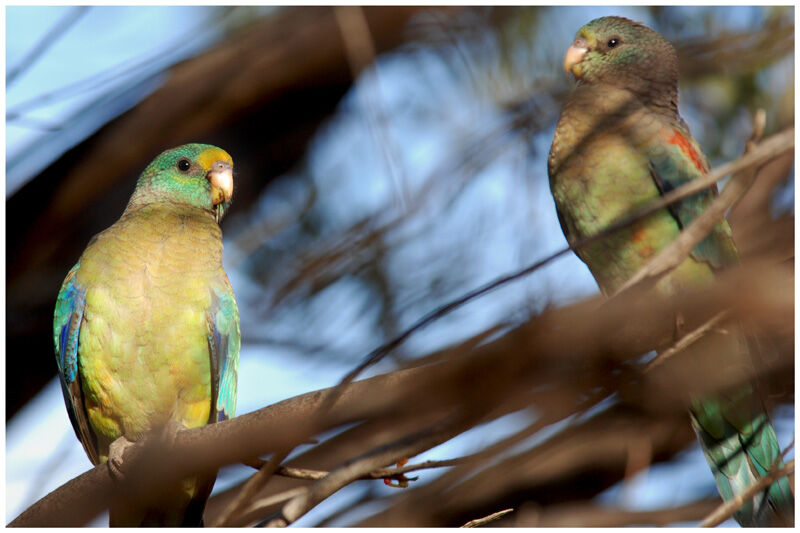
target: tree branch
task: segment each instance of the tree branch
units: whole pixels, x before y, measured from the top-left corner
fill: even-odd
[[[638,284],[651,284],[682,263],[691,252],[711,231],[724,217],[725,212],[745,193],[757,176],[756,166],[765,162],[793,146],[793,140],[780,151],[769,151],[767,158],[755,157],[757,147],[752,137],[746,148],[746,153],[736,161],[746,160],[751,155],[753,163],[745,165],[725,164],[722,168],[728,167],[737,168],[726,173],[736,172],[717,198],[682,231],[678,237],[662,250],[643,268],[625,282],[615,293],[612,298]],[[760,137],[764,128],[764,113],[760,109],[756,116],[753,132],[754,139]],[[773,140],[789,132],[794,136],[794,128],[789,128],[782,133],[775,135],[760,145],[763,150],[766,145],[772,147]],[[705,178],[701,178],[686,185],[691,185]],[[667,200],[668,194],[662,200]],[[784,142],[789,140],[784,137]],[[681,191],[682,187],[675,192]]]
[[[267,522],[267,527],[285,526],[294,522],[318,504],[343,487],[355,480],[384,465],[394,463],[403,458],[413,456],[445,442],[463,431],[464,420],[459,417],[451,419],[372,451],[365,455],[336,469],[322,479],[311,485],[306,493],[300,494],[285,504],[278,515]]]
[[[348,384],[322,420],[318,411],[332,388],[305,394],[227,421],[180,432],[170,448],[147,440],[125,455],[126,477],[124,483],[113,483],[105,465],[99,465],[44,497],[12,522],[12,526],[61,525],[83,525],[117,498],[151,498],[157,488],[184,478],[263,455],[306,440],[311,435],[349,423],[367,421],[370,435],[381,435],[397,427],[404,428],[391,447],[331,471],[310,494],[287,507],[288,518],[295,519],[316,503],[315,497],[338,488],[343,481],[359,477],[414,452],[444,436],[419,434],[424,425],[458,412],[470,417],[472,425],[533,404],[545,419],[560,409],[562,418],[583,408],[579,400],[602,388],[612,391],[625,384],[627,401],[654,402],[654,394],[645,394],[642,387],[653,388],[636,373],[626,380],[607,371],[657,346],[662,338],[672,334],[673,324],[669,317],[681,312],[689,329],[703,323],[724,308],[730,308],[732,320],[745,314],[755,327],[770,327],[775,334],[792,335],[793,294],[784,289],[792,284],[792,269],[785,265],[767,266],[755,263],[725,272],[710,289],[673,298],[621,296],[597,314],[598,298],[547,312],[498,338],[431,364]],[[698,372],[679,374],[652,372],[645,375],[657,377],[659,387],[698,395],[733,383],[728,375],[697,378]],[[710,350],[702,356],[711,365],[720,364],[713,358],[730,356]],[[403,440],[403,435],[416,435],[414,442]],[[678,402],[674,407],[684,409],[686,404]],[[463,394],[466,385],[472,394]]]
[[[342,378],[340,386],[350,382],[364,370],[377,363],[416,332],[455,309],[481,296],[532,273],[561,256],[605,238],[666,207],[712,186],[727,175],[761,164],[793,148],[794,144],[794,128],[787,129],[770,137],[737,159],[660,197],[657,201],[632,213],[619,222],[611,225],[596,234],[579,240],[571,245],[520,270],[499,278],[431,311],[398,336],[369,353],[358,366]],[[732,183],[724,189],[729,193],[722,195],[682,233],[680,237],[664,250],[644,269],[624,285],[617,294],[632,286],[645,277],[655,275],[650,272],[663,272],[662,262],[673,261],[687,246],[701,235],[710,221],[716,221],[725,206],[729,207],[746,186],[731,187]],[[331,402],[335,400],[337,392],[335,389],[329,398]]]
[[[789,461],[783,468],[779,467],[782,458],[789,450],[793,445],[793,441],[781,454],[771,466],[770,470],[767,475],[758,479],[750,485],[742,492],[735,494],[733,498],[725,502],[718,507],[701,522],[700,527],[715,527],[724,521],[729,518],[747,502],[751,500],[757,493],[767,488],[775,481],[785,476],[794,472],[794,460]]]
[[[482,518],[471,520],[460,527],[465,528],[472,528],[479,527],[496,520],[514,511],[513,507],[500,511],[496,512]]]

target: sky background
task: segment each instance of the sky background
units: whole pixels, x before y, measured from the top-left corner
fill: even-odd
[[[313,183],[321,199],[316,214],[331,227],[343,227],[380,210],[386,217],[403,208],[404,193],[417,190],[469,141],[503,126],[507,117],[501,103],[515,91],[464,83],[464,73],[439,55],[421,49],[382,55],[375,67],[365,71],[309,145],[304,168],[271,182],[250,212],[232,214],[226,230],[225,263],[241,308],[244,343],[240,360],[238,414],[249,412],[286,398],[334,384],[365,354],[381,343],[369,289],[355,279],[345,279],[265,320],[258,303],[266,290],[236,235],[246,232],[253,220],[295,210],[303,195],[302,181]],[[17,66],[41,38],[64,17],[78,17],[73,26],[6,89],[6,125],[7,197],[58,156],[158,87],[165,67],[205,49],[224,36],[224,24],[217,24],[219,11],[211,7],[95,7],[78,14],[73,7],[6,7],[6,73]],[[393,236],[396,244],[386,266],[402,294],[412,295],[418,286],[428,287],[440,273],[435,251],[461,248],[464,268],[456,285],[433,298],[408,297],[397,304],[398,327],[405,327],[450,298],[565,247],[547,185],[545,158],[554,132],[551,126],[530,140],[518,135],[504,136],[502,149],[476,175],[446,211],[430,209],[437,223],[406,227]],[[55,379],[6,426],[6,522],[38,499],[91,466],[69,423],[58,383]],[[598,291],[586,267],[572,254],[515,283],[467,305],[413,336],[402,349],[403,356],[424,354],[493,325],[511,313],[540,311],[547,305],[564,305]],[[623,487],[617,486],[604,493],[602,501],[636,510],[686,503],[716,490],[697,443],[673,462],[653,466]],[[548,12],[541,23],[552,30],[553,39],[541,45],[538,60],[561,78],[560,61],[577,28],[598,15],[618,14],[649,23],[649,11],[634,7],[609,8],[595,6],[562,8]],[[517,413],[469,432],[416,458],[420,460],[456,457],[508,435],[518,427]],[[297,526],[312,526],[336,508],[359,497],[363,485],[348,486],[297,522]],[[273,341],[300,336],[309,330],[313,341],[342,356],[299,358],[294,348]],[[757,14],[749,7],[727,8],[718,23],[730,29],[745,29]],[[387,142],[404,147],[401,153],[386,157],[368,117],[376,107],[381,109]],[[702,146],[708,127],[691,97],[680,109]],[[214,490],[226,489],[251,472],[243,466],[222,470]],[[791,441],[793,410],[785,409],[775,419],[781,445]],[[297,237],[289,231],[261,251],[266,253]],[[389,371],[396,365],[389,359],[365,374]],[[784,80],[786,66],[768,75]],[[334,525],[350,523],[357,517],[344,515]],[[16,110],[25,110],[25,119],[8,118]],[[460,244],[470,240],[482,243],[473,250]],[[436,477],[437,471],[425,471],[420,482]],[[690,24],[684,30],[689,34],[703,30]],[[53,94],[47,104],[30,106]],[[106,525],[103,516],[92,524]]]

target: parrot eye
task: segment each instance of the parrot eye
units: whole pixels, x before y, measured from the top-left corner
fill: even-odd
[[[186,159],[181,159],[177,164],[177,168],[182,172],[187,172],[191,167],[191,163]]]
[[[616,37],[609,39],[609,40],[607,44],[608,48],[613,48],[620,44],[620,40],[617,38]]]

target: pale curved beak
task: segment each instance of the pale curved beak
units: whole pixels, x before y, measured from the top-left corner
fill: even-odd
[[[233,174],[232,167],[228,162],[222,161],[215,161],[212,165],[211,169],[206,176],[211,186],[212,198],[212,205],[217,205],[228,201],[231,199],[233,191]]]
[[[566,52],[563,65],[565,72],[568,76],[571,72],[577,76],[578,74],[573,71],[573,68],[582,61],[588,51],[588,42],[583,38],[578,36]]]

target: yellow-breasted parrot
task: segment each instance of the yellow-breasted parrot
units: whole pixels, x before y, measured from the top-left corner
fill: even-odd
[[[566,54],[563,68],[577,78],[577,84],[565,103],[560,116],[548,160],[550,184],[562,228],[569,243],[597,233],[668,192],[706,173],[710,166],[678,111],[678,59],[672,44],[645,25],[620,17],[601,17],[581,27]],[[774,428],[752,387],[744,385],[735,392],[693,399],[689,415],[723,499],[728,500],[767,472],[780,453]],[[576,250],[605,294],[613,293],[674,239],[712,201],[717,189],[710,189],[659,211],[626,229]],[[652,290],[665,294],[708,285],[718,270],[738,263],[738,255],[728,223],[722,220],[677,268],[661,279]],[[793,496],[785,476],[744,504],[734,516],[741,525],[793,525]],[[731,350],[747,350],[742,332],[727,336]]]
[[[228,153],[212,145],[188,144],[161,153],[146,167],[120,220],[94,237],[66,277],[57,298],[54,320],[55,353],[66,405],[72,425],[93,465],[114,458],[115,447],[139,440],[145,433],[165,428],[194,428],[234,417],[240,344],[239,314],[233,291],[222,264],[222,238],[218,222],[230,205],[233,189],[233,161]],[[154,508],[125,505],[110,509],[110,525],[200,525],[206,501],[217,476],[187,478]]]

